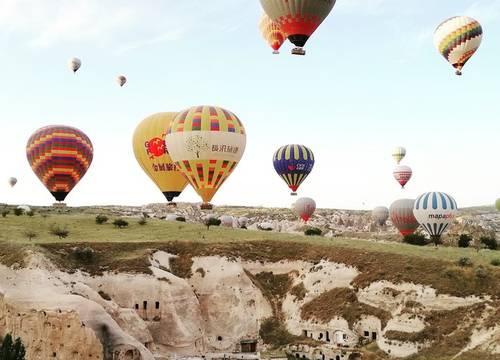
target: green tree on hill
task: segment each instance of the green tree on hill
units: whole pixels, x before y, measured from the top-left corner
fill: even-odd
[[[11,334],[7,334],[4,339],[0,347],[0,359],[5,360],[25,360],[26,351],[24,346],[22,343],[20,337],[13,341]]]

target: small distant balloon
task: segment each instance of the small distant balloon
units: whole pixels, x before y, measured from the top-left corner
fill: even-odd
[[[297,195],[298,188],[311,172],[315,163],[313,152],[308,148],[302,145],[293,144],[280,147],[275,153],[273,157],[273,163],[275,170],[278,174],[285,182],[292,191],[292,195]]]
[[[8,180],[9,185],[12,187],[14,187],[17,183],[18,182],[17,178],[13,177],[10,177]]]
[[[75,58],[71,58],[68,62],[68,67],[75,73],[78,71],[81,66],[81,61],[79,58],[73,57]]]
[[[381,207],[383,206],[379,207],[376,207],[372,212],[372,216],[377,225],[382,226],[384,226],[389,217],[389,209],[386,207]]]
[[[399,184],[404,188],[406,185],[410,180],[412,176],[412,170],[409,166],[403,165],[399,165],[394,169],[393,173],[394,177]]]
[[[428,234],[429,234],[436,244],[438,244],[442,234],[447,231],[452,222],[455,218],[458,211],[457,203],[452,197],[445,193],[439,192],[428,192],[419,196],[415,202],[413,212],[416,219]]]
[[[311,217],[314,213],[316,209],[316,204],[314,200],[310,198],[304,197],[305,198],[300,198],[293,204],[292,205],[292,209],[294,213],[304,221],[307,222]]]
[[[259,28],[261,32],[262,36],[273,50],[273,54],[279,54],[279,50],[286,39],[286,34],[282,30],[280,24],[272,20],[264,13],[261,18],[259,22]]]
[[[403,147],[397,147],[393,150],[392,155],[393,159],[394,158],[398,165],[399,165],[401,161],[405,158],[406,154],[406,149]]]
[[[126,77],[122,75],[121,75],[116,78],[116,81],[120,87],[123,87],[127,81]]]

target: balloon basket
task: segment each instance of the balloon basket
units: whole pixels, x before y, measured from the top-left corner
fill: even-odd
[[[177,208],[177,203],[173,202],[169,202],[167,205],[168,208]]]
[[[293,192],[289,195],[293,196],[297,196],[298,195],[297,192]]]
[[[294,55],[298,55],[303,56],[307,53],[306,52],[303,48],[297,47],[293,49],[292,49],[291,53]]]
[[[200,205],[200,209],[203,210],[211,210],[213,209],[213,205],[209,203],[203,203]]]
[[[57,203],[53,203],[53,207],[58,208],[63,208],[67,207],[67,204],[63,202],[55,202]]]
[[[276,50],[272,52],[274,53],[272,54],[277,55],[281,53],[277,50]]]

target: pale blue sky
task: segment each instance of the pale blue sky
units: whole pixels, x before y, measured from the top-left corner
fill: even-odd
[[[317,161],[314,171],[300,189],[300,195],[314,197],[321,208],[369,208],[390,203],[400,197],[415,197],[423,191],[442,190],[455,197],[460,206],[490,204],[500,195],[500,171],[496,165],[498,157],[499,112],[500,0],[424,0],[417,2],[402,0],[339,0],[332,13],[307,44],[307,57],[290,56],[290,44],[285,44],[280,56],[273,56],[258,32],[257,23],[261,13],[259,0],[0,0],[0,154],[2,161],[0,172],[0,202],[50,204],[54,200],[28,167],[24,150],[28,135],[41,126],[58,123],[76,126],[88,134],[94,143],[95,157],[91,169],[66,200],[71,205],[104,204],[141,204],[165,200],[136,163],[131,147],[131,136],[139,121],[155,112],[180,110],[191,105],[210,104],[225,107],[238,115],[248,129],[247,150],[240,165],[212,201],[216,204],[289,206],[291,200],[287,187],[274,172],[271,157],[276,148],[286,143],[302,143],[314,149]],[[459,78],[433,47],[432,31],[443,19],[460,14],[471,15],[482,23],[485,34],[481,48]],[[394,146],[405,145],[409,153],[404,163],[414,168],[414,177],[403,192],[391,175],[394,165],[390,153]],[[67,68],[66,61],[76,55],[84,63],[75,77]],[[188,188],[178,201],[199,201],[194,191]],[[121,73],[129,78],[126,87],[120,89],[113,80]],[[13,191],[6,184],[8,176],[17,176],[20,182]]]

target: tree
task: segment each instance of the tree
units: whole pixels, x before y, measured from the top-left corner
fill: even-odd
[[[129,224],[128,221],[127,221],[123,219],[119,218],[115,220],[114,219],[113,224],[116,228],[121,229],[128,227]]]
[[[222,220],[211,217],[209,217],[204,221],[206,226],[207,226],[207,230],[209,230],[211,226],[219,226],[221,225],[221,221]]]
[[[24,346],[20,338],[17,338],[14,343],[11,334],[7,334],[4,339],[0,347],[0,359],[5,360],[25,360],[26,351]]]
[[[204,150],[208,150],[209,148],[208,144],[205,141],[203,136],[199,135],[195,135],[188,138],[185,143],[187,152],[195,153],[197,158],[201,157],[200,156],[200,152]]]
[[[414,233],[416,234],[412,234],[404,236],[403,241],[405,243],[418,246],[425,246],[429,243],[425,236],[420,234]]]
[[[463,248],[468,248],[473,239],[472,236],[471,236],[467,234],[462,234],[459,236],[458,243],[458,247]]]

